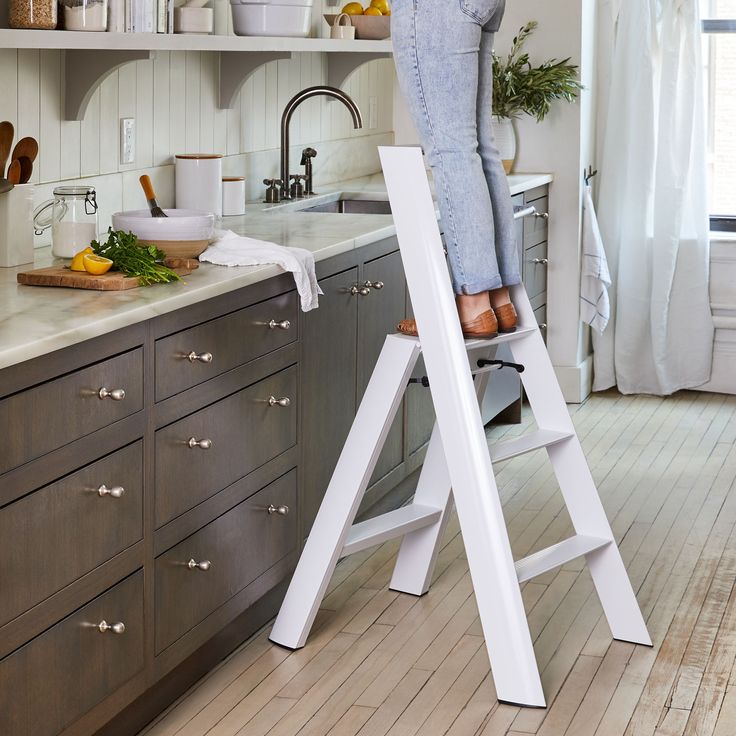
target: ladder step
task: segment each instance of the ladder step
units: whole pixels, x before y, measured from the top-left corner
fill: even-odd
[[[540,429],[512,440],[508,440],[491,444],[489,448],[492,462],[500,462],[538,449],[545,448],[574,437],[574,433],[570,433],[551,430]]]
[[[346,556],[382,543],[388,540],[431,525],[439,521],[443,509],[415,504],[411,504],[354,525],[350,529],[341,555]]]
[[[612,540],[582,535],[577,535],[531,555],[515,563],[517,576],[520,583],[527,581],[543,573],[561,566],[572,560],[612,543]]]
[[[503,333],[492,339],[469,339],[465,341],[465,346],[468,351],[491,347],[502,343],[509,342],[521,339],[535,332],[539,329],[535,324],[534,326],[518,326],[515,332],[511,333]],[[401,335],[401,333],[396,333],[391,337],[400,337],[405,340],[414,340],[420,346],[420,338]]]

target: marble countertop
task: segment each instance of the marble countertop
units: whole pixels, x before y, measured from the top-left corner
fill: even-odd
[[[204,264],[187,278],[186,282],[145,287],[119,292],[101,292],[51,287],[33,287],[16,284],[16,273],[29,270],[29,266],[0,269],[0,369],[25,361],[272,277],[283,272],[279,266],[236,267],[230,268]],[[395,234],[392,217],[388,215],[306,213],[299,211],[323,200],[335,199],[336,193],[346,192],[387,198],[382,173],[325,187],[330,193],[297,202],[277,205],[249,204],[245,216],[225,218],[223,226],[238,233],[288,246],[305,248],[313,252],[318,261],[379,241]],[[550,182],[553,177],[543,174],[516,174],[508,177],[513,195]],[[55,262],[48,247],[36,251],[35,268],[49,266]]]

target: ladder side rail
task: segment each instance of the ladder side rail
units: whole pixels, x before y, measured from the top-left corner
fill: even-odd
[[[380,147],[380,154],[418,329],[455,500],[498,697],[505,701],[542,707],[545,701],[500,502],[492,470],[488,448],[454,300],[432,199],[420,149]]]
[[[400,336],[392,335],[387,337],[349,433],[270,635],[271,641],[292,649],[304,646],[338,560],[342,554],[345,542],[397,411],[401,404],[406,386],[420,353],[417,341]]]
[[[520,376],[532,410],[539,427],[574,433],[569,439],[546,448],[574,528],[577,534],[611,540],[611,544],[586,555],[586,560],[614,638],[649,645],[651,641],[630,581],[585,456],[540,332],[536,331],[523,339],[509,344],[514,358],[527,368]],[[523,325],[533,323],[534,316],[528,297],[523,287],[513,287],[512,296]]]

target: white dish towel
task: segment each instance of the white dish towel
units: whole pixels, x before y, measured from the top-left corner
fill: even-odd
[[[580,311],[582,321],[590,325],[600,333],[604,331],[610,319],[610,305],[608,289],[611,285],[611,281],[608,264],[592,198],[591,186],[586,186],[584,194],[583,231],[582,247],[583,247],[580,294]]]
[[[200,261],[226,266],[248,266],[274,264],[281,266],[284,270],[293,274],[298,292],[300,296],[302,310],[306,312],[318,307],[318,296],[323,294],[316,280],[314,255],[309,250],[283,246],[270,242],[237,235],[231,231],[215,231],[215,239],[199,257]]]

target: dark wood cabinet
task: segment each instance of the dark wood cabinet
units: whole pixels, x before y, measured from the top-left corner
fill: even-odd
[[[303,537],[308,535],[357,409],[356,398],[358,329],[358,295],[350,291],[358,284],[358,266],[321,279],[319,283],[324,293],[318,309],[303,315],[301,377],[301,461],[300,466],[301,488],[301,532]]]

